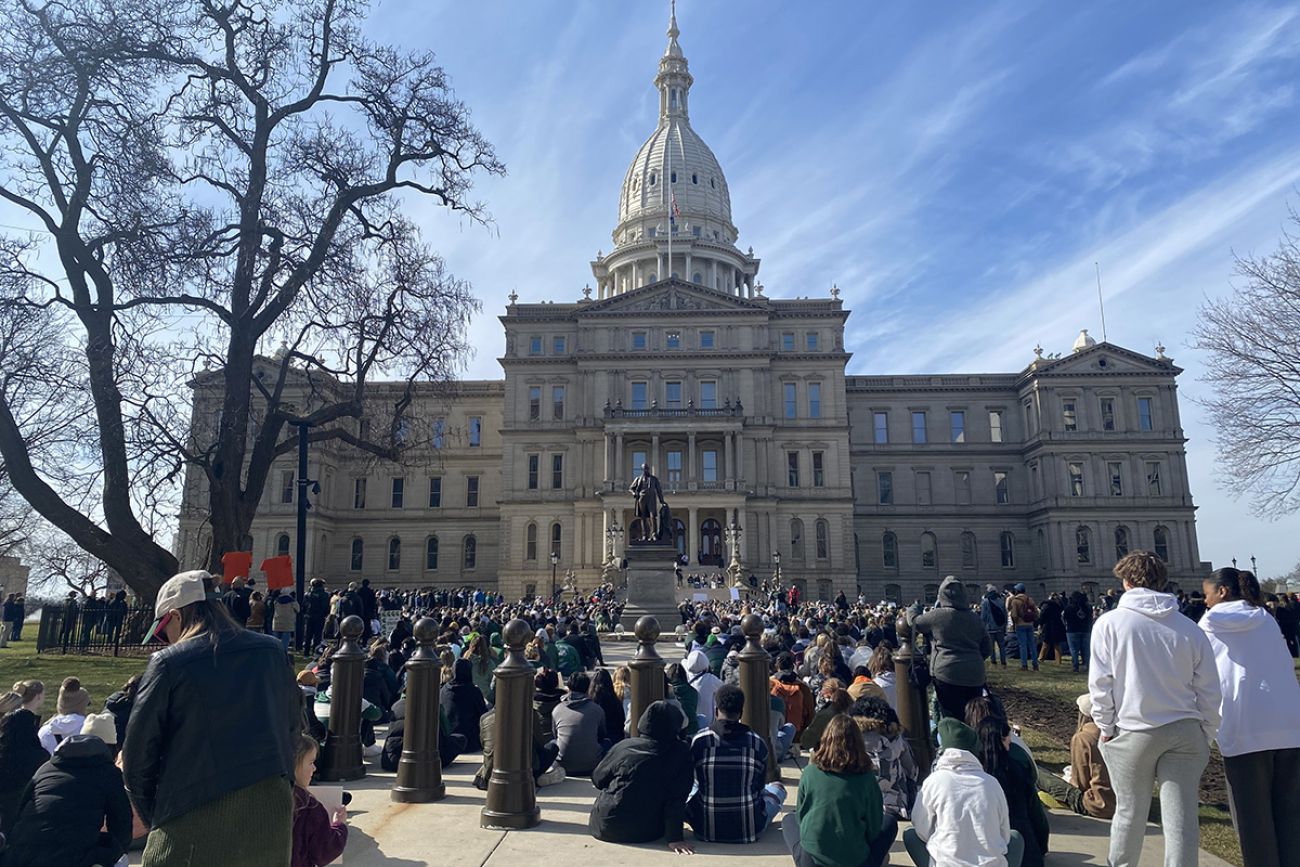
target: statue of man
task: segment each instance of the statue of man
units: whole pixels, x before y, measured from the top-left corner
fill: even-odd
[[[658,521],[659,509],[664,503],[662,488],[658,479],[650,473],[648,464],[643,464],[641,475],[634,479],[628,490],[634,496],[634,520],[639,526],[640,535],[638,540],[644,542],[655,541],[659,535]]]

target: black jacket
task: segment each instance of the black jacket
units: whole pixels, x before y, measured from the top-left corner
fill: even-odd
[[[680,738],[682,719],[680,710],[665,701],[657,701],[648,707],[638,722],[639,737],[626,739],[614,745],[591,774],[592,783],[599,789],[589,820],[589,828],[594,838],[613,843],[645,843],[666,838],[667,842],[682,841],[686,799],[695,778],[690,748]]]
[[[123,691],[118,691],[111,694],[105,702],[104,709],[113,715],[117,734],[117,745],[125,744],[126,731],[134,701],[134,698]]]
[[[317,587],[309,591],[305,597],[305,612],[307,620],[317,620],[323,622],[329,614],[330,602],[330,596],[323,588]]]
[[[40,722],[37,714],[21,708],[6,715],[0,722],[0,832],[9,833],[17,813],[18,802],[23,791],[38,770],[50,757],[40,742],[38,736]]]
[[[440,694],[440,703],[446,710],[452,731],[464,735],[467,742],[466,751],[475,752],[482,748],[479,725],[481,719],[487,708],[482,693],[473,682],[469,661],[461,659],[456,661],[453,680],[442,687]]]
[[[246,624],[251,615],[251,590],[245,586],[228,590],[222,598],[232,616],[241,626]]]
[[[127,790],[143,822],[158,826],[230,793],[271,777],[293,778],[296,737],[302,729],[300,692],[279,640],[247,629],[221,632],[214,640],[202,635],[156,652],[150,659],[138,689],[128,725],[124,751]]]
[[[132,815],[120,772],[113,763],[110,748],[96,736],[74,735],[64,740],[54,755],[42,766],[23,793],[16,822],[10,834],[4,864],[26,867],[87,867],[96,864],[111,864],[121,857],[131,840]],[[101,843],[100,830],[106,820],[110,840]]]

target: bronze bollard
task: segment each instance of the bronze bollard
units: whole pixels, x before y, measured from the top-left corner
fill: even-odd
[[[768,747],[767,783],[780,780],[780,771],[771,735],[770,655],[761,647],[759,639],[763,631],[763,623],[759,616],[750,613],[741,620],[741,630],[746,639],[746,645],[739,653],[740,683],[745,699],[741,721],[762,738]]]
[[[534,827],[540,822],[540,811],[536,804],[535,782],[532,771],[534,669],[524,656],[524,646],[533,634],[528,624],[519,618],[507,623],[502,633],[506,651],[504,661],[496,668],[496,698],[494,726],[495,740],[493,770],[489,780],[485,806],[481,812],[481,827],[505,830],[519,830]]]
[[[363,778],[366,774],[360,736],[363,675],[366,654],[358,642],[364,628],[361,618],[354,615],[345,618],[340,627],[342,641],[332,660],[330,694],[331,698],[328,732],[317,777],[324,781],[345,781]]]
[[[916,653],[911,640],[913,631],[904,611],[900,613],[896,621],[896,630],[900,648],[894,653],[896,684],[897,712],[907,740],[911,746],[922,780],[928,775],[933,761],[933,751],[930,734],[928,691],[917,687],[912,683],[910,675],[913,658]]]
[[[630,663],[632,696],[631,700],[629,737],[638,737],[638,720],[652,702],[665,699],[664,661],[657,652],[655,643],[660,634],[660,625],[657,619],[649,614],[637,619],[634,629],[639,645],[635,658]]]
[[[447,794],[442,780],[439,747],[440,721],[439,695],[440,685],[440,660],[433,648],[437,635],[438,624],[428,617],[419,619],[412,631],[419,647],[406,663],[407,680],[403,748],[391,797],[394,802],[423,803],[440,800]]]

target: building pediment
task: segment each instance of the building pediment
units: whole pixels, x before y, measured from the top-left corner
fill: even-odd
[[[1097,344],[1058,359],[1041,359],[1027,369],[1026,374],[1031,376],[1046,375],[1059,376],[1082,375],[1153,374],[1175,375],[1182,372],[1169,358],[1148,356],[1108,343]]]
[[[723,293],[705,286],[689,283],[676,279],[661,281],[584,306],[579,311],[580,318],[594,314],[659,313],[705,311],[767,311],[766,304]]]

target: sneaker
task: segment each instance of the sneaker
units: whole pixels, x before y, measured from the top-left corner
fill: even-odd
[[[376,743],[363,748],[363,756],[366,758],[373,758],[381,755],[383,751],[382,744],[376,742]]]
[[[1034,672],[1038,672],[1040,667],[1036,664],[1033,665],[1033,670]]]
[[[566,779],[566,772],[562,765],[557,763],[537,778],[537,787],[545,787],[555,785],[562,782]]]

